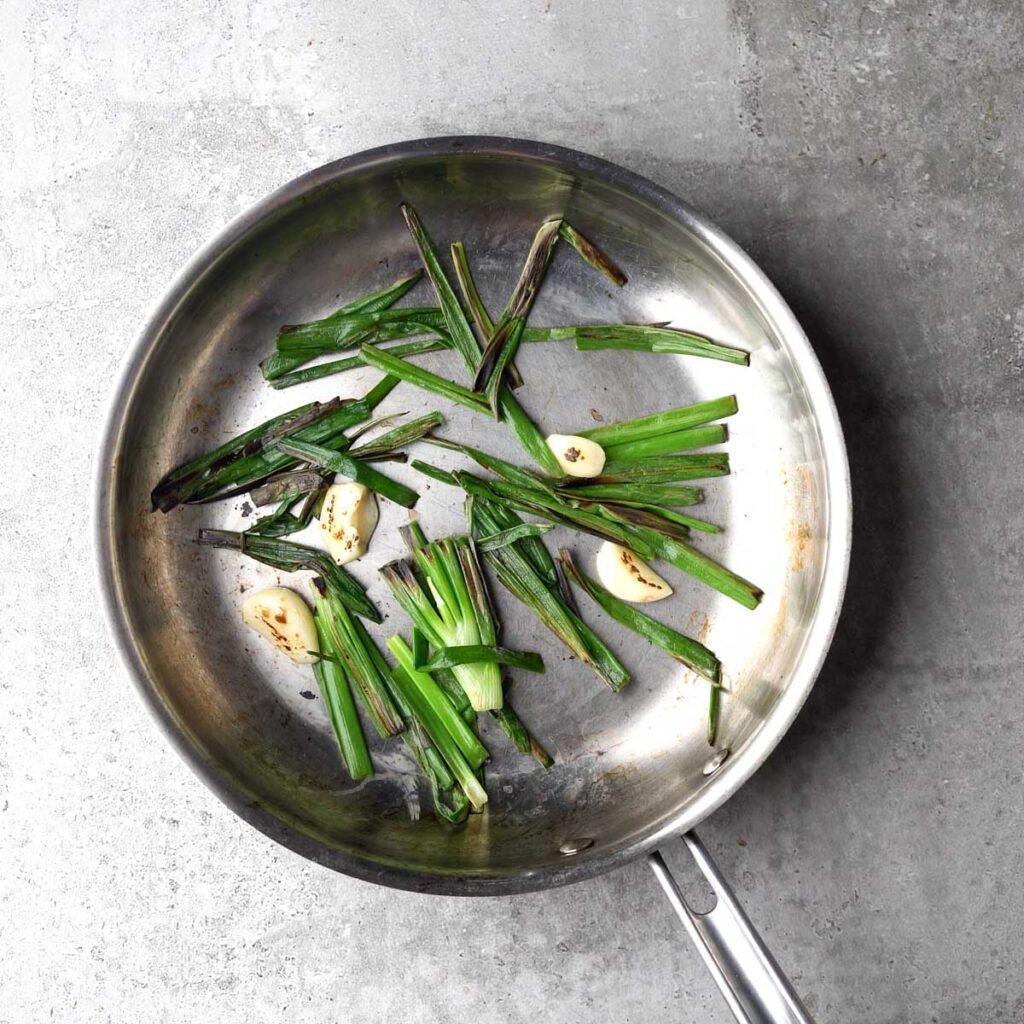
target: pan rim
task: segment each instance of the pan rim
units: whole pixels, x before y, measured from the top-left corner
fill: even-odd
[[[217,797],[244,820],[291,851],[357,879],[412,891],[449,895],[499,895],[529,892],[581,881],[627,863],[700,823],[738,790],[775,749],[807,699],[825,659],[838,622],[846,586],[852,539],[852,497],[847,453],[833,396],[808,338],[780,294],[754,261],[728,236],[680,198],[642,176],[597,157],[549,143],[496,136],[439,136],[389,144],[332,161],[294,178],[241,213],[210,238],[188,259],[147,313],[112,388],[94,467],[92,537],[102,607],[116,650],[142,702],[174,748]],[[818,607],[801,657],[776,706],[745,747],[729,759],[728,768],[671,819],[625,846],[553,866],[488,877],[423,873],[371,862],[325,845],[284,822],[229,783],[212,762],[193,746],[159,697],[132,636],[120,596],[112,529],[112,485],[125,417],[140,370],[162,328],[185,299],[195,281],[248,232],[289,203],[342,177],[414,158],[440,157],[454,153],[538,161],[590,175],[620,186],[687,227],[734,271],[782,337],[801,373],[820,428],[828,495],[825,555]]]

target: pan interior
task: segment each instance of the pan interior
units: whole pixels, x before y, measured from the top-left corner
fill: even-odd
[[[576,872],[594,870],[671,827],[686,827],[715,803],[712,787],[735,787],[763,755],[758,738],[793,686],[809,689],[820,654],[808,640],[817,621],[836,612],[822,597],[830,558],[830,507],[846,495],[831,493],[815,364],[795,326],[780,321],[728,246],[691,218],[601,171],[521,154],[444,149],[356,163],[271,200],[192,274],[152,323],[122,392],[102,474],[107,488],[101,530],[119,626],[145,693],[216,790],[257,827],[335,868],[400,884],[453,891],[532,887],[557,878],[567,865],[559,849],[569,839],[593,840],[574,860]],[[485,722],[490,805],[458,830],[434,822],[429,799],[400,743],[370,740],[379,774],[357,785],[345,779],[311,672],[272,653],[239,623],[244,592],[278,582],[303,589],[306,582],[192,543],[199,526],[243,527],[242,500],[162,514],[148,512],[148,490],[166,469],[275,413],[316,398],[359,395],[380,376],[366,369],[276,393],[262,383],[256,363],[271,350],[277,326],[318,316],[419,266],[397,206],[404,199],[417,207],[443,252],[454,238],[465,242],[485,300],[496,315],[510,290],[539,220],[559,212],[604,246],[630,275],[629,285],[617,290],[561,246],[533,315],[535,324],[669,321],[752,351],[751,369],[664,355],[576,352],[567,344],[529,345],[521,349],[522,402],[546,432],[570,433],[593,425],[735,392],[741,412],[729,422],[732,476],[706,483],[707,502],[697,513],[726,527],[724,535],[698,539],[700,548],[764,587],[765,601],[751,613],[667,567],[676,594],[650,611],[708,644],[723,659],[726,687],[719,741],[733,753],[714,777],[701,772],[712,753],[704,737],[708,686],[579,599],[586,617],[618,652],[635,677],[628,689],[614,695],[494,584],[507,646],[540,651],[549,669],[543,676],[519,675],[512,692],[515,708],[558,761],[548,772],[512,750],[504,736]],[[524,461],[505,428],[401,385],[380,411],[445,412],[445,435]],[[390,618],[373,632],[379,640],[408,626],[376,576],[376,567],[400,553],[395,530],[405,512],[382,501],[382,521],[370,554],[353,568]],[[398,465],[386,471],[419,487],[421,520],[432,537],[463,529],[460,494]],[[568,545],[591,572],[597,541],[559,531],[548,538]],[[455,379],[465,379],[456,356],[447,352],[420,361]],[[422,284],[408,302],[432,305],[430,289]],[[419,455],[448,466],[456,462],[424,448]]]

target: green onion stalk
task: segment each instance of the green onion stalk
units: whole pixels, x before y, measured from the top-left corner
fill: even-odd
[[[434,649],[480,645],[496,647],[497,628],[473,545],[469,537],[453,537],[416,546],[410,559],[402,559],[383,566],[381,572],[401,606],[417,629],[424,634]],[[502,692],[499,666],[493,662],[471,662],[454,666],[452,670],[476,711],[483,711],[502,707]]]

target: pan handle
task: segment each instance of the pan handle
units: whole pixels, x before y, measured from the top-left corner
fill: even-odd
[[[698,949],[737,1021],[743,1024],[814,1024],[812,1019],[796,993],[736,900],[730,888],[696,834],[690,831],[681,837],[704,878],[710,885],[717,901],[713,909],[705,913],[697,913],[687,904],[678,884],[658,851],[648,855],[648,861],[672,905]]]

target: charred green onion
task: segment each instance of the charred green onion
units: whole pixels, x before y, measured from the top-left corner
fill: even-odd
[[[483,579],[471,541],[465,537],[453,537],[415,547],[411,560],[398,560],[382,567],[381,572],[399,603],[417,629],[425,635],[434,649],[477,645],[494,646],[497,638],[497,629]],[[493,662],[471,662],[453,667],[456,677],[465,690],[475,710],[487,710],[501,706],[502,694],[499,669]]]

